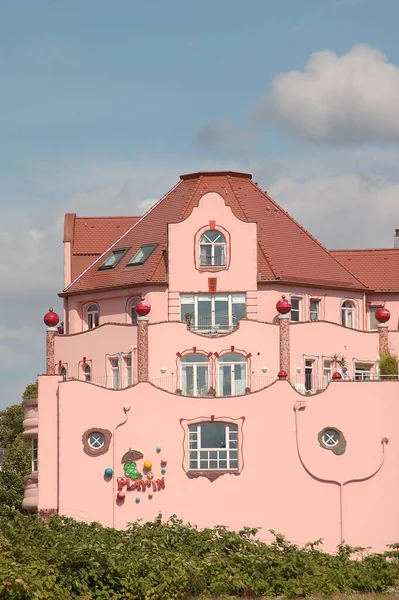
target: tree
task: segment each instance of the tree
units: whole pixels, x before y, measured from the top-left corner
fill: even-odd
[[[22,403],[13,405],[0,412],[0,448],[4,448],[2,467],[0,473],[0,504],[4,504],[21,509],[24,489],[23,482],[23,477],[31,472],[31,447],[30,440],[25,439],[22,434],[23,430],[24,409]],[[37,397],[37,383],[27,385],[22,398],[24,400]]]

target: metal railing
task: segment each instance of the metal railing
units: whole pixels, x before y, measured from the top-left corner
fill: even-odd
[[[209,335],[234,331],[238,328],[239,320],[235,317],[233,315],[231,321],[228,315],[220,315],[213,318],[209,317],[198,317],[186,321],[189,330]]]
[[[96,377],[84,379],[85,378],[79,378],[67,377],[65,381],[76,380],[91,383],[100,387],[111,389],[125,389],[133,385],[132,379],[129,377],[118,377],[117,379],[112,376],[104,376],[100,377]]]

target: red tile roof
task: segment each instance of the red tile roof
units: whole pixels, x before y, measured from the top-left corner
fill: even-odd
[[[399,248],[391,249],[376,249],[342,250],[330,250],[331,254],[345,267],[349,269],[367,285],[371,289],[375,291],[399,291]]]
[[[258,271],[263,282],[272,281],[291,282],[331,287],[364,289],[364,284],[337,260],[314,238],[252,181],[251,174],[227,172],[197,173],[182,175],[178,184],[173,188],[139,220],[132,225],[119,241],[117,233],[107,251],[66,288],[66,293],[76,293],[96,289],[137,285],[150,282],[166,282],[167,224],[182,221],[187,218],[205,193],[212,191],[219,193],[238,218],[246,222],[256,222],[258,226]],[[115,269],[99,272],[98,267],[112,248],[131,248]],[[142,266],[125,267],[140,245],[158,242],[157,248]],[[91,242],[80,242],[88,251]]]
[[[105,251],[136,222],[141,218],[134,216],[127,216],[121,217],[76,217],[72,250],[74,254],[101,254]]]

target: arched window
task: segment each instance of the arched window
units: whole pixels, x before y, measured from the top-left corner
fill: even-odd
[[[130,302],[129,307],[129,313],[132,325],[137,325],[137,311],[136,313],[135,307],[140,300],[140,297],[136,298]]]
[[[206,396],[208,391],[209,365],[208,357],[200,354],[189,354],[181,358],[181,373],[182,389],[183,395],[192,396]]]
[[[353,304],[349,301],[342,302],[341,313],[341,324],[347,327],[351,328],[355,328],[355,309]]]
[[[220,357],[218,363],[219,385],[219,396],[227,396],[244,394],[247,386],[247,360],[245,356],[235,353],[229,353]]]
[[[93,304],[88,307],[86,315],[87,319],[87,323],[88,329],[92,329],[99,326],[99,308],[97,304]]]
[[[90,382],[91,380],[91,368],[89,364],[85,364],[83,368],[83,377],[86,382]]]
[[[226,266],[226,240],[224,235],[220,232],[216,230],[209,230],[202,235],[199,242],[200,248],[200,267],[211,266]]]
[[[63,377],[64,381],[66,380],[67,376],[67,371],[65,366],[64,366],[59,369],[59,374]]]

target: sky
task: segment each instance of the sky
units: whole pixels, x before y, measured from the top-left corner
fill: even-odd
[[[0,257],[0,408],[20,401],[24,386],[45,370],[45,327],[42,320],[50,305],[61,310],[63,214],[75,211],[79,216],[141,214],[173,186],[181,173],[202,170],[225,169],[251,172],[260,186],[328,248],[393,247],[394,228],[399,228],[399,44],[397,40],[398,0],[229,0],[151,0],[147,2],[125,0],[0,0]]]

